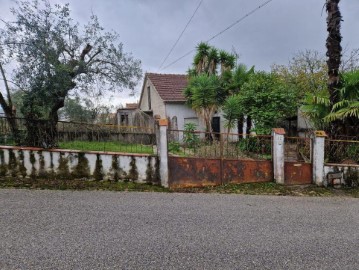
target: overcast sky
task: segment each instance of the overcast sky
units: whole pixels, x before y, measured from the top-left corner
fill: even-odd
[[[159,70],[160,65],[198,5],[200,0],[82,0],[54,1],[50,0],[54,3],[70,3],[73,18],[81,23],[87,22],[92,12],[97,15],[105,28],[114,30],[119,33],[125,49],[142,61],[143,72],[180,73],[185,73],[192,62],[193,53],[180,61],[164,70]],[[249,66],[255,65],[256,69],[269,70],[273,63],[286,64],[297,51],[309,49],[325,52],[326,26],[326,14],[323,8],[325,0],[273,0],[273,1],[212,41],[212,45],[232,52],[232,47],[240,56],[239,61]],[[192,49],[201,41],[207,40],[264,2],[266,0],[203,0],[202,4],[194,18],[164,66],[172,62]],[[342,25],[343,47],[350,49],[359,48],[359,0],[342,0],[340,6],[344,21]],[[10,18],[9,7],[14,5],[11,0],[0,0],[0,18]],[[127,94],[116,95],[115,104],[124,103],[129,100]],[[139,82],[138,88],[138,95],[143,82]]]

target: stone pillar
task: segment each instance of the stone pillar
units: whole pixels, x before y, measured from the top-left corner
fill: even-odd
[[[167,134],[168,120],[166,119],[161,119],[158,121],[159,129],[159,137],[158,154],[160,162],[160,172],[161,184],[164,188],[169,186],[168,181],[168,151],[167,146],[168,148],[167,141]]]
[[[279,184],[284,184],[285,182],[284,165],[284,138],[285,132],[283,128],[275,128],[272,130],[273,142],[273,150],[272,148],[273,156],[273,160],[274,178],[275,182]]]
[[[321,186],[323,186],[325,178],[324,172],[325,146],[325,139],[327,136],[325,132],[323,131],[316,131],[313,143],[313,181],[316,185]]]

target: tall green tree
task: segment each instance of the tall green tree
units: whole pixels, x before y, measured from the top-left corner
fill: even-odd
[[[283,120],[296,114],[298,106],[299,106],[297,92],[280,81],[276,75],[272,73],[261,72],[257,72],[249,76],[249,80],[243,86],[240,92],[238,93],[236,98],[241,115],[247,115],[256,122],[256,132],[260,134],[268,134],[274,126],[276,126]]]
[[[131,54],[124,52],[123,45],[118,39],[118,34],[114,32],[106,32],[99,22],[96,16],[92,15],[89,22],[82,27],[71,19],[69,4],[63,5],[58,4],[52,5],[48,0],[16,2],[17,6],[12,11],[14,19],[5,23],[5,26],[1,29],[3,57],[11,58],[16,61],[17,67],[14,80],[25,92],[22,112],[28,120],[27,126],[28,132],[27,144],[31,144],[35,146],[50,147],[56,146],[56,123],[58,119],[58,110],[64,106],[66,97],[74,91],[86,93],[90,86],[95,84],[101,86],[96,88],[99,93],[105,91],[118,91],[125,88],[133,89],[141,77],[140,61],[133,58]],[[39,119],[47,119],[48,121],[35,121]]]

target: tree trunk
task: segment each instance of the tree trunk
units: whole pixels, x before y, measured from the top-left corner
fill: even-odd
[[[51,120],[34,119],[26,118],[26,123],[25,123],[27,130],[27,134],[25,142],[27,146],[30,146],[44,148],[54,148],[58,146],[57,139],[57,129],[56,124],[58,123]]]
[[[328,73],[328,89],[330,97],[330,108],[332,109],[334,104],[339,101],[339,89],[341,85],[339,71],[340,66],[341,62],[342,52],[341,41],[342,39],[340,31],[342,18],[339,8],[339,4],[340,0],[326,0],[327,20],[327,25],[328,37],[326,41],[327,53],[328,61],[327,59]],[[330,125],[330,129],[329,131],[332,136],[336,136],[340,133],[342,126],[341,121],[333,121]]]
[[[26,126],[27,130],[26,145],[31,146],[45,148],[54,148],[58,147],[58,130],[57,132],[58,113],[57,115],[58,110],[64,106],[64,101],[65,97],[59,97],[56,102],[52,107],[48,117],[49,118],[45,120],[39,119],[35,119],[29,115],[26,118]]]
[[[16,145],[20,145],[21,143],[21,137],[18,128],[16,118],[16,114],[13,108],[12,102],[10,94],[10,88],[8,84],[7,78],[1,62],[0,63],[0,71],[5,87],[7,94],[7,102],[4,97],[0,92],[0,104],[3,109],[9,125]]]

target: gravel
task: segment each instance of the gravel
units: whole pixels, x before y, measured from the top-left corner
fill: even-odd
[[[0,190],[0,269],[359,269],[358,251],[359,247],[359,200],[347,198],[325,198],[257,196],[202,194],[109,192],[95,191],[91,192],[11,190]]]

